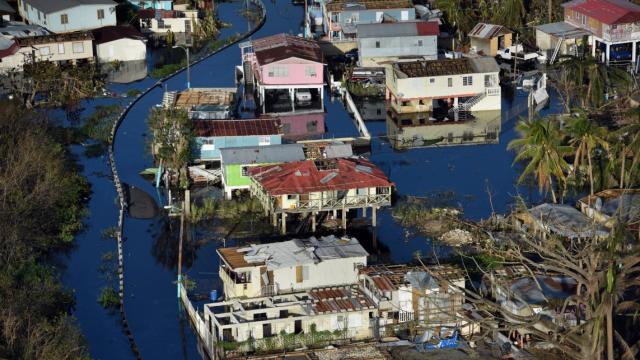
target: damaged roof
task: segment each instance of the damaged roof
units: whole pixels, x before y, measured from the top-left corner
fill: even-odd
[[[468,36],[472,38],[490,39],[497,36],[510,33],[512,32],[510,30],[500,25],[491,24],[483,23],[479,23],[469,32]]]
[[[248,136],[271,135],[277,135],[282,133],[279,119],[242,119],[238,120],[193,120],[193,132],[196,137],[210,137],[233,136]]]
[[[343,312],[358,311],[368,309],[375,309],[376,306],[372,299],[367,296],[358,286],[346,286],[342,287],[318,288],[307,291],[313,302],[312,309],[319,314],[339,312]]]
[[[312,192],[343,190],[377,187],[389,187],[393,185],[382,171],[369,161],[361,158],[308,160],[278,165],[260,166],[249,169],[249,173],[270,195],[305,194]]]
[[[339,238],[332,235],[318,238],[312,237],[305,239],[296,239],[280,242],[264,244],[254,244],[244,247],[221,248],[217,250],[220,257],[233,269],[266,265],[267,269],[271,270],[305,264],[316,263],[333,259],[363,257],[369,256],[366,251],[355,238],[344,237]]]
[[[421,21],[419,22],[406,22],[384,23],[377,23],[357,24],[357,33],[359,38],[368,38],[413,36],[437,36],[439,33],[439,25],[438,21]]]
[[[586,238],[595,236],[600,237],[606,237],[609,233],[606,228],[596,223],[574,207],[562,204],[555,204],[545,203],[527,210],[528,216],[540,226],[555,234],[571,239],[576,238]],[[525,214],[519,214],[518,217],[522,219]]]
[[[317,42],[309,40],[299,37],[283,33],[255,40],[251,42],[257,60],[260,66],[294,57],[310,61],[323,63],[323,55],[319,45]]]
[[[608,25],[632,23],[640,20],[640,6],[630,1],[624,0],[575,0],[562,4],[563,7],[585,15]]]
[[[334,0],[325,3],[326,10],[335,12],[342,11],[372,10],[377,9],[405,9],[409,8],[413,9],[413,3],[409,0],[338,0]]]
[[[479,57],[477,58],[443,59],[437,60],[420,60],[408,62],[403,62],[395,63],[394,67],[410,78],[419,77],[458,75],[466,74],[499,72],[499,68],[497,63],[494,58],[488,57]]]

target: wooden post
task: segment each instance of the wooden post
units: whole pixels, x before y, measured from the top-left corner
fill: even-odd
[[[368,208],[364,207],[362,209],[362,217],[365,218],[367,217],[367,209]]]
[[[190,215],[190,191],[191,190],[187,189],[185,191],[184,197],[185,195],[185,213],[188,218]]]
[[[275,227],[277,227],[277,215],[275,211],[271,213],[272,217],[272,225]]]
[[[283,211],[281,214],[281,234],[284,235],[286,234],[286,213]]]
[[[346,208],[343,207],[342,212],[342,228],[346,230],[347,222],[347,212]]]
[[[377,225],[377,209],[376,207],[372,207],[372,226],[374,229]]]
[[[313,212],[311,215],[311,220],[312,232],[315,233],[316,231],[316,212]]]
[[[337,219],[337,209],[334,209],[333,212],[333,218],[336,219]]]

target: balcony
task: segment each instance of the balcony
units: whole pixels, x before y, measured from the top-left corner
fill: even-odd
[[[300,200],[296,203],[292,203],[288,208],[277,207],[276,211],[296,212],[323,211],[346,208],[376,207],[389,206],[391,203],[391,194],[389,190],[389,193],[383,194],[346,196],[341,198],[336,197],[316,199]]]

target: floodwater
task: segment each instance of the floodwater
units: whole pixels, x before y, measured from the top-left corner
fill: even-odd
[[[464,208],[465,216],[474,219],[486,217],[491,213],[489,192],[495,212],[505,212],[515,196],[525,190],[516,186],[517,168],[512,167],[513,153],[506,150],[506,144],[515,137],[514,125],[516,119],[503,119],[498,144],[414,149],[395,152],[386,139],[385,121],[366,122],[373,139],[370,159],[383,169],[396,185],[399,201],[408,195],[427,196],[434,193],[445,192]],[[176,290],[177,230],[163,219],[142,220],[126,218],[124,232],[126,310],[131,329],[144,359],[199,359],[195,334],[180,315]],[[87,340],[92,356],[98,359],[133,359],[127,340],[122,332],[119,316],[106,311],[95,301],[105,283],[98,269],[102,263],[102,254],[116,249],[115,241],[101,238],[101,232],[117,223],[116,193],[112,183],[106,157],[91,158],[84,156],[82,146],[73,147],[93,188],[85,230],[77,236],[77,246],[68,256],[63,277],[64,284],[74,290],[77,303],[74,313]],[[115,144],[115,154],[119,174],[123,182],[142,189],[155,197],[162,198],[150,182],[139,175],[141,171],[154,165],[147,149],[148,132],[146,119],[152,107],[161,102],[163,89],[156,87],[133,107],[119,129]],[[379,258],[398,262],[410,260],[416,250],[429,255],[431,249],[430,240],[407,232],[392,220],[390,208],[380,211],[376,233],[379,250],[388,254]],[[234,68],[241,61],[238,46],[233,46],[191,68],[191,87],[234,86]],[[217,281],[218,260],[214,249],[221,244],[210,242],[200,247],[189,246],[185,254],[187,273],[196,280],[199,290],[205,291],[219,285]],[[266,1],[267,21],[254,38],[282,32],[297,34],[301,32],[303,8],[282,0]],[[325,93],[327,136],[356,136],[357,131],[349,115],[339,101],[330,99]],[[247,30],[247,22],[238,13],[241,3],[221,3],[218,9],[220,18],[233,24],[232,28],[223,30],[222,37]],[[131,89],[144,89],[156,81],[146,78],[132,84],[114,84],[110,90],[122,94]],[[124,103],[125,99],[100,99],[85,103],[80,117],[89,116],[96,104]],[[185,87],[186,71],[166,82],[168,90],[179,90]],[[523,95],[515,95],[513,103],[527,102]],[[503,113],[512,107],[512,103],[504,99]],[[551,108],[543,110],[543,114],[557,110],[557,104],[552,104]],[[365,233],[362,237],[371,237],[371,233]]]

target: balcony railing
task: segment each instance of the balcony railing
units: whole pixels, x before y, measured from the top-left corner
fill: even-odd
[[[274,285],[266,285],[261,288],[261,295],[265,297],[269,297],[278,295],[279,291],[279,288],[277,284],[272,284]]]
[[[280,207],[276,210],[303,211],[309,211],[313,210],[322,211],[337,209],[358,207],[385,206],[389,206],[391,203],[391,193],[387,194],[363,195],[347,196],[340,198],[330,198],[318,199],[300,200],[297,202],[293,203],[287,208]]]

